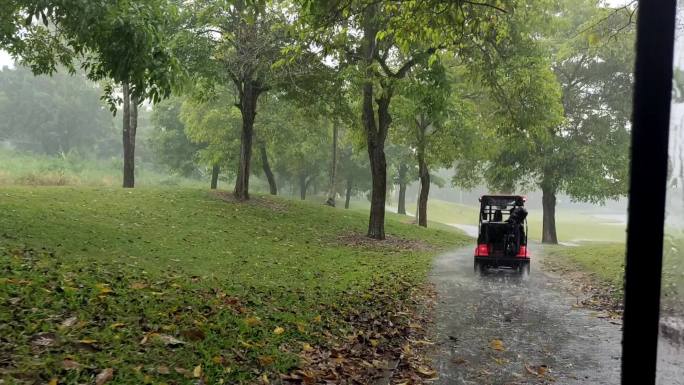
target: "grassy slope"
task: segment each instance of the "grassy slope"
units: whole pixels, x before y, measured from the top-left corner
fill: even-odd
[[[558,237],[560,241],[586,240],[612,242],[623,242],[625,238],[625,226],[604,223],[608,221],[588,215],[567,210],[558,209],[556,215]],[[474,206],[468,206],[439,200],[431,199],[428,205],[428,219],[444,223],[477,225],[478,208]],[[530,210],[528,219],[530,239],[541,240],[542,218],[542,210]],[[407,208],[408,212],[415,212],[415,204],[409,204]]]
[[[62,157],[18,152],[0,148],[0,185],[62,186],[68,185],[111,186],[120,186],[122,177],[122,166],[120,158],[116,158],[108,160],[100,159],[85,159],[76,154],[67,154]],[[155,172],[149,165],[138,162],[136,166],[136,186],[149,186],[160,185],[194,187],[203,187],[209,183]]]
[[[600,281],[608,284],[618,289],[618,294],[622,296],[622,292],[625,258],[625,243],[590,243],[576,247],[554,246],[545,246],[544,250],[551,261],[572,269],[578,268],[590,273]],[[684,268],[681,262],[682,256],[677,250],[682,250],[683,240],[676,240],[677,244],[665,249],[664,258],[662,295],[664,308],[669,312],[684,313]],[[669,238],[666,245],[673,241]],[[643,263],[648,263],[646,258]]]
[[[54,377],[65,383],[85,382],[102,367],[116,367],[112,384],[181,381],[199,364],[210,383],[243,381],[264,373],[287,370],[297,363],[297,355],[304,343],[319,344],[325,332],[346,334],[344,321],[334,319],[336,310],[361,305],[371,288],[385,285],[390,288],[402,282],[412,286],[424,280],[433,254],[439,250],[468,241],[459,232],[416,228],[389,218],[386,232],[400,238],[423,241],[436,246],[430,250],[395,247],[382,248],[342,245],[337,238],[341,234],[365,231],[366,214],[310,204],[266,198],[259,204],[239,204],[224,201],[202,190],[45,187],[41,188],[0,187],[0,304],[11,311],[0,311],[0,357],[10,357],[15,372],[30,373],[45,382]],[[172,348],[151,333],[170,335],[190,343]],[[51,346],[36,346],[36,338],[42,332],[55,341]],[[81,370],[64,370],[63,359],[70,358],[81,364]],[[73,326],[59,326],[72,316],[79,321]],[[151,336],[145,344],[140,343],[146,334]]]

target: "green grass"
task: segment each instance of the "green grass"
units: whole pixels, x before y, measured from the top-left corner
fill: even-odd
[[[364,232],[368,214],[263,196],[248,204],[224,201],[204,190],[160,188],[124,189],[87,187],[4,187],[0,189],[0,310],[0,376],[10,382],[47,383],[53,378],[64,384],[88,383],[102,368],[113,367],[116,373],[110,384],[190,383],[193,369],[199,366],[208,383],[235,383],[252,381],[257,377],[287,371],[298,364],[303,344],[324,345],[331,336],[345,337],[351,330],[345,314],[363,312],[366,307],[382,312],[375,298],[388,293],[398,301],[405,300],[409,290],[424,281],[434,253],[469,241],[460,232],[419,228],[388,218],[386,231],[396,239],[404,239],[403,247],[358,245],[338,239],[340,235]],[[185,341],[181,346],[170,346],[163,341],[166,335]],[[77,370],[63,368],[70,359],[80,364]],[[389,341],[381,341],[379,350]]]
[[[580,241],[625,242],[625,225],[611,224],[606,220],[594,217],[585,213],[564,209],[557,209],[556,217],[558,240],[563,242]],[[433,221],[449,224],[456,224],[477,225],[479,207],[462,205],[455,203],[432,199],[428,202],[428,218]],[[529,237],[534,240],[540,240],[542,229],[542,211],[531,209],[528,217]],[[415,204],[408,204],[407,208],[408,212],[415,212]]]
[[[108,160],[102,159],[87,159],[75,153],[64,154],[57,156],[24,153],[4,149],[0,149],[0,185],[61,186],[67,185],[76,186],[86,185],[93,186],[119,186],[122,181],[122,161],[119,156]],[[154,171],[150,165],[137,162],[136,169],[136,186],[152,186],[159,185],[193,187],[203,187],[210,182],[204,183],[200,181],[165,174]]]
[[[544,246],[544,253],[550,260],[570,269],[579,269],[590,273],[601,283],[607,284],[617,289],[617,293],[622,299],[623,293],[623,282],[625,263],[625,243],[588,243],[577,247],[555,246]],[[684,314],[684,257],[681,253],[684,240],[680,238],[673,238],[668,236],[665,240],[664,261],[663,260],[662,303],[663,309],[669,313],[673,312]],[[648,259],[644,258],[643,263],[648,263]]]
[[[624,273],[625,251],[625,244],[613,243],[589,243],[577,247],[557,246],[544,246],[544,251],[547,257],[552,258],[559,262],[573,264],[580,269],[589,272],[594,275],[600,280],[618,288],[622,288]]]

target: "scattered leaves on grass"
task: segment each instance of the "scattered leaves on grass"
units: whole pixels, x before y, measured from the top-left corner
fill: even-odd
[[[279,326],[273,330],[273,332],[274,334],[279,335],[283,334],[285,331],[285,329]]]

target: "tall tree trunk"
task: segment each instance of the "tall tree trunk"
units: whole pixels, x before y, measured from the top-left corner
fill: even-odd
[[[335,207],[336,183],[337,159],[337,149],[338,127],[338,123],[337,119],[334,119],[333,124],[333,135],[331,167],[330,176],[330,185],[328,194],[328,198],[326,204],[330,206]]]
[[[427,208],[428,198],[430,186],[430,177],[428,168],[424,158],[424,154],[419,153],[418,157],[419,161],[420,192],[418,203],[418,216],[417,220],[419,226],[427,227]]]
[[[307,179],[307,175],[300,175],[299,179],[300,189],[300,199],[305,201],[306,197],[306,193],[308,185]]]
[[[273,195],[277,195],[277,186],[275,178],[270,166],[268,159],[265,143],[261,143],[260,148],[261,155],[261,159],[263,170],[269,184],[270,194]]]
[[[547,186],[542,186],[543,198],[542,196],[543,215],[542,243],[553,244],[557,244],[558,242],[556,230],[555,217],[556,200],[555,189]]]
[[[135,184],[135,140],[137,128],[137,107],[138,101],[137,97],[132,97],[130,87],[127,83],[123,83],[123,130],[122,134],[123,150],[123,188],[133,188]]]
[[[245,81],[244,85],[240,98],[239,106],[242,118],[241,146],[239,163],[234,193],[236,200],[249,200],[249,182],[251,161],[253,134],[253,126],[256,113],[257,100],[259,95],[259,90],[256,84],[252,81]]]
[[[406,188],[407,190],[406,176],[408,168],[403,162],[399,168],[398,172],[399,190],[398,203],[398,207],[397,211],[399,215],[400,214],[406,215]]]
[[[353,180],[352,178],[348,178],[347,180],[346,191],[345,205],[345,209],[349,209],[350,207],[350,201],[352,193],[353,184]]]
[[[212,170],[211,183],[210,188],[213,189],[217,189],[218,185],[218,179],[220,171],[220,166],[218,165],[213,165]]]

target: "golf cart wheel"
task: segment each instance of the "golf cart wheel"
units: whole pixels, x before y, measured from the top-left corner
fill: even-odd
[[[523,279],[525,280],[529,278],[530,272],[530,265],[529,261],[522,263],[519,267],[519,271],[521,274]]]
[[[475,261],[474,264],[474,272],[476,276],[478,276],[482,275],[483,271],[483,267],[481,263],[477,261]]]

